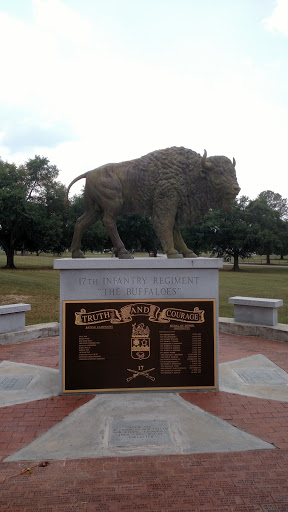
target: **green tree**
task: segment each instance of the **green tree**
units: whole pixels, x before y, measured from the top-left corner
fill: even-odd
[[[211,251],[213,255],[220,257],[233,257],[234,261],[233,267],[233,271],[239,271],[239,257],[250,257],[254,249],[254,243],[256,231],[254,227],[251,223],[248,211],[249,199],[243,196],[235,200],[231,211],[218,210],[210,211],[190,232],[190,240],[185,239],[194,251],[198,246],[198,250]],[[196,244],[193,244],[192,236],[196,233]]]
[[[65,237],[65,229],[67,222],[67,213],[64,206],[65,189],[64,185],[55,182],[52,187],[47,191],[45,196],[34,198],[34,200],[28,202],[27,209],[29,213],[27,220],[25,240],[23,242],[23,248],[29,251],[34,251],[38,254],[41,252],[51,252],[59,254],[67,248]]]
[[[280,236],[282,248],[280,256],[281,256],[281,259],[284,259],[284,255],[287,255],[288,253],[288,221],[282,221],[281,224],[281,229],[279,233],[279,238]]]
[[[48,158],[37,156],[29,160],[23,165],[18,168],[14,165],[0,160],[0,244],[3,248],[7,257],[6,268],[15,268],[14,261],[14,251],[24,249],[40,251],[44,250],[49,251],[62,239],[62,232],[61,219],[65,213],[60,213],[60,208],[64,212],[63,200],[65,187],[56,181],[59,172],[56,166],[50,164]],[[59,209],[55,211],[55,201],[59,203]]]
[[[17,246],[23,239],[23,224],[21,220],[26,218],[26,195],[25,174],[22,169],[17,169],[16,165],[5,162],[0,159],[0,244],[6,253],[7,261],[6,268],[14,268],[14,252],[17,248]]]
[[[287,199],[283,198],[279,193],[276,193],[270,190],[267,190],[262,192],[258,195],[257,199],[264,200],[271,209],[277,212],[278,212],[279,216],[282,220],[287,220],[288,218],[288,204]]]
[[[257,229],[257,233],[255,241],[255,251],[259,254],[266,254],[266,263],[270,265],[270,258],[271,254],[281,254],[284,248],[281,233],[284,232],[284,222],[281,218],[279,209],[274,207],[270,206],[269,201],[265,195],[265,193],[261,193],[258,198],[250,202],[249,207],[249,211],[250,217]]]

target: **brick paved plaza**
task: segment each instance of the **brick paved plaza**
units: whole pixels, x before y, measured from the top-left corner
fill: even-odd
[[[0,408],[0,485],[0,512],[20,512],[123,511],[162,512],[166,511],[217,512],[288,512],[288,402],[282,402],[243,396],[224,392],[181,393],[184,399],[244,431],[275,445],[276,449],[241,452],[182,455],[169,455],[48,461],[47,465],[36,462],[4,462],[5,458],[34,440],[95,396],[60,396],[7,407]],[[220,362],[227,362],[257,354],[264,355],[288,373],[288,344],[260,339],[222,334],[220,338]],[[0,347],[0,361],[5,360],[58,368],[58,337],[40,340]]]

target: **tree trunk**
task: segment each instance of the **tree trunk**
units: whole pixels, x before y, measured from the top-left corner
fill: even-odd
[[[240,252],[236,251],[234,253],[234,262],[233,269],[231,270],[236,271],[240,271],[239,262],[239,253]]]
[[[269,265],[270,265],[271,261],[270,263],[270,254],[266,254],[266,264]]]
[[[6,255],[7,259],[7,263],[5,267],[4,268],[12,269],[16,268],[14,264],[14,249],[10,247],[9,248],[5,250]]]

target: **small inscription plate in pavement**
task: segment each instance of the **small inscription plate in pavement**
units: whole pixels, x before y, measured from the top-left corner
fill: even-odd
[[[110,435],[109,442],[110,446],[134,446],[157,445],[164,445],[173,443],[170,432],[168,422],[165,420],[116,420],[111,422],[110,429]]]
[[[17,390],[22,390],[26,389],[26,388],[33,378],[33,375],[26,375],[24,376],[1,376],[0,379],[0,390],[8,391]]]
[[[247,384],[254,385],[280,385],[286,383],[288,384],[288,375],[282,375],[275,370],[267,368],[263,369],[259,368],[245,368],[241,369],[235,369],[236,374],[241,378],[241,380]]]

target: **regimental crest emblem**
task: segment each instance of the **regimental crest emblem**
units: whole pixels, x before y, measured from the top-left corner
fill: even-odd
[[[150,331],[149,327],[144,325],[144,323],[136,324],[132,324],[131,348],[131,358],[141,360],[150,358]]]

